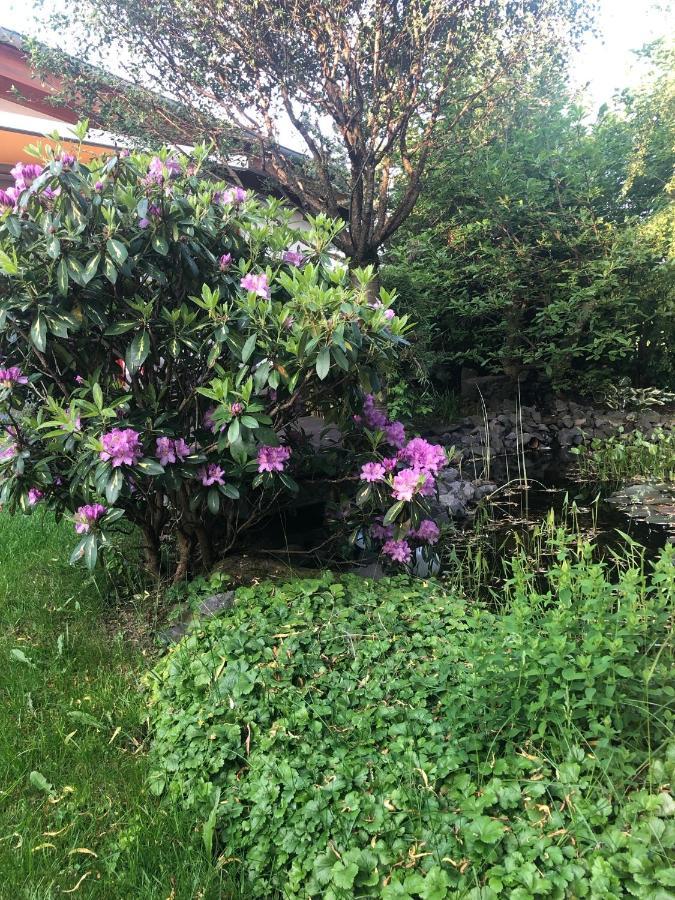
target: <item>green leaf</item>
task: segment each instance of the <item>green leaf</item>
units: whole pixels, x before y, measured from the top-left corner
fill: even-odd
[[[217,818],[217,812],[220,799],[221,791],[220,787],[214,788],[213,803],[208,817],[203,827],[203,840],[205,849],[208,856],[211,856],[213,851],[213,838],[215,830]]]
[[[30,334],[32,342],[39,351],[43,352],[46,348],[47,321],[46,320],[42,313],[38,313],[31,327]]]
[[[256,429],[260,426],[258,420],[253,417],[249,415],[243,415],[239,418],[242,425],[250,429]]]
[[[103,394],[100,386],[97,382],[93,387],[92,393],[94,402],[98,410],[101,411],[103,408]]]
[[[0,271],[9,276],[15,275],[18,273],[19,269],[17,262],[4,251],[0,249]]]
[[[58,259],[61,254],[61,243],[59,239],[53,234],[49,240],[48,240],[46,248],[47,255],[54,259]]]
[[[240,435],[240,425],[239,420],[236,418],[232,420],[229,426],[227,434],[228,443],[232,444],[236,443],[239,439]]]
[[[33,662],[25,655],[23,651],[17,648],[13,648],[10,652],[10,657],[14,660],[30,667],[34,667]]]
[[[354,881],[359,870],[357,864],[352,862],[346,865],[341,861],[337,861],[332,868],[332,879],[336,886],[343,889],[348,890],[352,888]]]
[[[316,362],[316,369],[317,375],[320,380],[324,380],[328,374],[330,367],[330,351],[328,347],[324,347],[318,354]]]
[[[251,356],[255,348],[257,340],[257,334],[253,333],[249,337],[244,344],[241,352],[241,356],[242,362],[246,363]]]
[[[29,773],[29,781],[32,787],[41,792],[49,794],[52,792],[53,788],[52,784],[48,782],[44,775],[38,771],[34,770]]]
[[[81,286],[84,286],[83,276],[84,278],[84,269],[79,260],[74,257],[67,257],[66,263],[69,276],[71,279]]]
[[[357,492],[355,500],[357,506],[363,506],[368,500],[372,493],[372,484],[363,484]]]
[[[142,330],[134,338],[127,350],[126,357],[126,365],[132,375],[136,373],[146,360],[150,350],[150,340],[148,332]]]
[[[168,252],[169,248],[168,242],[164,236],[157,233],[153,235],[151,243],[154,250],[161,255],[165,256]]]
[[[107,252],[118,268],[122,266],[128,257],[128,251],[125,245],[120,241],[113,239],[109,239],[106,244]]]
[[[62,258],[57,267],[57,284],[58,290],[61,295],[66,296],[68,291],[68,270],[65,258]]]
[[[146,475],[155,476],[164,474],[164,469],[160,463],[155,460],[148,458],[144,458],[136,464],[136,468]]]
[[[212,488],[208,491],[207,498],[207,503],[209,511],[213,515],[217,515],[220,508],[220,495],[218,489]]]
[[[139,324],[137,320],[122,320],[111,325],[104,330],[104,335],[109,336],[114,336],[123,334],[131,330]]]
[[[97,272],[101,256],[101,254],[97,252],[89,261],[83,270],[82,277],[82,284],[85,286],[94,278]]]
[[[86,536],[83,547],[83,556],[85,564],[88,570],[91,571],[95,568],[98,554],[98,547],[96,534],[91,533]]]
[[[120,467],[113,469],[111,476],[106,486],[105,493],[108,503],[112,505],[116,502],[118,498],[124,483],[124,477]]]
[[[104,260],[103,269],[104,274],[108,281],[113,285],[116,283],[118,276],[118,271],[114,263],[107,255]]]
[[[393,523],[402,510],[405,504],[405,501],[396,501],[388,510],[385,515],[383,519],[383,525],[386,525]]]

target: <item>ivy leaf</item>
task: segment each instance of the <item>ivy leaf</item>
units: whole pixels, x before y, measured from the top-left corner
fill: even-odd
[[[125,245],[120,241],[113,239],[109,239],[106,244],[106,248],[107,252],[118,268],[122,266],[128,257],[128,251]]]
[[[354,881],[359,870],[357,864],[353,862],[346,865],[341,861],[337,861],[332,868],[332,879],[336,886],[343,889],[348,890],[352,888]]]
[[[145,331],[140,331],[134,338],[126,353],[126,365],[132,375],[136,373],[146,360],[150,350],[150,341],[149,334]]]
[[[324,380],[328,374],[330,367],[330,351],[328,347],[324,347],[318,354],[316,362],[316,369],[317,375],[320,380]]]

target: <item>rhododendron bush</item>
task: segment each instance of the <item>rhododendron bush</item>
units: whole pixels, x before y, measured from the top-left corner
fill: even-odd
[[[141,528],[149,569],[159,570],[161,538],[173,538],[179,577],[198,555],[205,566],[277,506],[294,498],[296,453],[286,440],[297,418],[309,411],[344,420],[354,412],[349,403],[371,389],[408,325],[392,311],[390,295],[371,301],[367,270],[353,277],[328,253],[340,225],[320,216],[301,232],[290,227],[291,212],[275,199],[259,200],[240,187],[201,179],[199,171],[207,153],[200,148],[189,161],[175,154],[111,156],[86,163],[57,152],[43,163],[14,167],[15,187],[0,196],[0,503],[11,510],[48,506],[72,519],[77,543],[72,556],[93,566],[113,523],[123,518]],[[402,484],[396,488],[403,497],[418,488]]]

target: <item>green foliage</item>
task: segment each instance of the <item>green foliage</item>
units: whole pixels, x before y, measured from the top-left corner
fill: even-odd
[[[257,522],[284,493],[290,499],[298,488],[290,474],[260,470],[255,458],[262,447],[279,445],[281,433],[307,408],[335,417],[347,412],[351,394],[377,383],[378,372],[407,329],[404,318],[386,318],[387,304],[369,305],[372,270],[360,271],[358,287],[353,287],[346,268],[330,258],[330,244],[342,226],[319,214],[303,232],[289,227],[293,212],[274,199],[263,200],[198,177],[208,151],[201,146],[191,159],[137,155],[95,159],[86,164],[57,153],[19,195],[15,208],[5,205],[0,213],[0,355],[3,367],[19,367],[24,381],[0,380],[0,504],[29,511],[31,487],[60,515],[96,500],[109,510],[102,522],[86,523],[84,536],[72,555],[93,565],[110,525],[126,518],[143,529],[149,566],[157,570],[158,543],[161,533],[173,534],[189,552],[198,545],[207,565],[215,545],[230,546],[239,532]],[[122,462],[107,454],[103,438],[122,430],[138,447]],[[184,442],[180,457],[164,458],[158,442]],[[207,465],[220,474],[208,481]]]
[[[399,306],[414,314],[421,353],[433,375],[441,381],[453,378],[461,364],[516,377],[528,369],[557,389],[592,395],[603,382],[626,376],[636,384],[673,387],[675,332],[675,279],[673,275],[675,217],[672,190],[675,107],[673,55],[658,45],[650,51],[655,74],[638,91],[627,92],[590,127],[585,110],[573,104],[560,85],[534,84],[519,103],[478,119],[459,145],[445,134],[415,212],[386,257],[382,281],[400,292]]]
[[[617,484],[640,475],[651,479],[675,481],[675,433],[656,428],[648,437],[638,430],[624,434],[622,429],[618,435],[605,439],[594,439],[589,446],[580,446],[572,450],[578,457],[578,467],[582,477],[603,483]]]
[[[147,649],[142,646],[148,620],[127,603],[123,610],[124,636],[111,621],[109,588],[101,571],[95,578],[66,564],[66,552],[72,536],[66,524],[56,525],[52,516],[12,517],[0,512],[0,854],[0,896],[5,900],[54,900],[68,896],[98,900],[127,897],[137,900],[181,900],[234,898],[237,886],[211,864],[187,815],[158,802],[147,789],[148,757],[144,747],[144,699],[137,684],[148,663]]]
[[[673,875],[669,860],[675,847],[674,804],[666,787],[675,773],[673,656],[669,623],[675,591],[674,548],[664,550],[651,575],[629,565],[614,579],[586,545],[575,555],[562,550],[542,582],[532,570],[515,570],[499,612],[447,593],[439,583],[394,578],[378,582],[332,577],[239,589],[234,609],[186,637],[159,665],[149,680],[156,767],[151,785],[205,821],[204,838],[245,869],[247,896],[420,898],[579,897],[666,896]]]

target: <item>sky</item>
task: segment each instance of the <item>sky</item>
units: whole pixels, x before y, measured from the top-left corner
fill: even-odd
[[[651,40],[669,34],[675,37],[675,0],[600,0],[600,12],[597,22],[599,34],[595,37],[589,37],[581,51],[576,54],[571,71],[571,81],[577,87],[586,87],[590,108],[594,111],[611,99],[616,90],[636,83],[640,76],[640,69],[632,52]],[[27,34],[35,34],[34,0],[4,0],[0,13],[0,26]],[[40,36],[44,39],[44,30]]]

